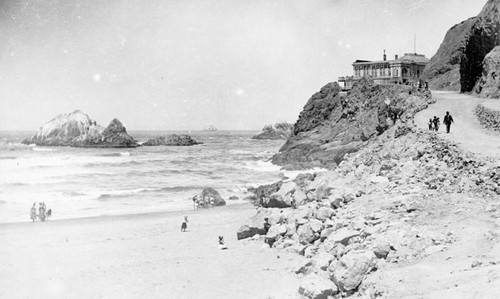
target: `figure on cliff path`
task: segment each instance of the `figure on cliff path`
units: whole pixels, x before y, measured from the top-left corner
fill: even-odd
[[[443,124],[445,124],[447,133],[451,132],[450,131],[450,127],[453,122],[454,122],[452,117],[449,113],[447,110],[445,117],[444,115]]]
[[[433,120],[434,126],[434,130],[437,132],[439,129],[439,124],[440,122],[438,117],[436,116],[434,116]]]

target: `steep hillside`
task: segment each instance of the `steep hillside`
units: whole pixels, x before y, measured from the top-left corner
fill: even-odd
[[[447,33],[441,45],[436,54],[431,60],[424,71],[423,77],[428,80],[432,89],[455,90],[457,91],[468,92],[472,91],[483,71],[482,64],[484,58],[495,46],[500,44],[500,37],[498,34],[500,30],[500,0],[489,0],[484,7],[478,16],[471,18],[452,27]]]
[[[333,169],[342,161],[345,154],[357,151],[369,140],[379,135],[392,126],[398,120],[405,120],[416,112],[426,107],[432,100],[428,91],[419,91],[406,86],[395,85],[391,86],[375,85],[370,79],[361,79],[347,95],[340,93],[340,87],[335,83],[330,83],[326,85],[309,99],[294,126],[294,133],[280,150],[273,158],[273,163],[284,166],[290,169],[298,169],[314,167],[325,167]]]

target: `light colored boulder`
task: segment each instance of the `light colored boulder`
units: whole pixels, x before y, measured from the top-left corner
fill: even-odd
[[[348,292],[355,291],[359,286],[367,274],[375,269],[376,261],[376,257],[372,251],[364,250],[366,251],[351,251],[346,254],[338,261],[331,264],[328,268],[328,270],[331,274],[331,278],[341,291]]]
[[[328,237],[327,240],[331,240],[334,243],[340,243],[343,245],[347,245],[350,239],[354,237],[359,236],[359,232],[354,230],[349,229],[344,227],[337,230]]]
[[[316,212],[315,217],[319,220],[324,221],[331,218],[331,216],[335,213],[333,209],[329,207],[320,207]]]
[[[297,229],[297,233],[299,236],[299,242],[304,245],[310,244],[319,238],[319,235],[315,233],[313,229],[312,230],[311,225],[309,222],[302,225]]]
[[[323,277],[317,274],[311,273],[304,278],[301,282],[298,292],[302,295],[308,298],[315,299],[326,299],[330,296],[334,295],[338,292],[338,288],[330,280]]]

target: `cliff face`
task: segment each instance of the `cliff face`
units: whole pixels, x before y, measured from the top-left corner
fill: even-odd
[[[68,114],[61,114],[44,125],[34,136],[23,141],[26,144],[34,144],[44,146],[63,146],[86,147],[135,147],[138,145],[133,138],[128,135],[125,128],[119,120],[115,119],[109,124],[107,128],[100,126],[86,114],[78,110]]]
[[[487,54],[484,60],[482,65],[483,69],[481,78],[477,82],[474,91],[482,97],[496,98],[500,98],[500,46],[496,46],[491,52]]]
[[[441,46],[424,71],[423,77],[430,82],[430,87],[434,89],[457,90],[464,92],[468,92],[472,91],[483,71],[482,64],[485,57],[495,46],[500,44],[500,37],[498,33],[500,32],[500,0],[489,0],[484,7],[478,16],[469,19],[452,27],[447,33]]]
[[[357,151],[371,139],[381,134],[399,120],[405,121],[417,111],[421,110],[431,101],[429,92],[418,92],[407,86],[386,86],[376,85],[370,80],[362,78],[347,95],[340,94],[340,87],[335,83],[330,83],[326,85],[309,99],[294,126],[294,135],[289,138],[278,154],[273,157],[273,163],[293,169],[316,167],[334,168],[342,161],[345,154]]]

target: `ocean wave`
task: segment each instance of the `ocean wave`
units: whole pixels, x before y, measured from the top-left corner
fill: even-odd
[[[4,157],[0,157],[0,160],[14,160],[18,158],[14,156],[6,156]]]
[[[267,172],[277,172],[281,171],[281,167],[273,164],[269,161],[264,161],[258,160],[260,161],[248,162],[244,162],[243,165],[244,168],[256,171]]]
[[[53,152],[56,151],[52,148],[47,148],[41,147],[31,146],[30,144],[30,146],[33,151],[42,152]]]
[[[132,161],[126,161],[124,162],[90,162],[85,164],[84,167],[89,168],[97,167],[101,167],[105,166],[108,167],[120,167],[127,166],[142,165],[143,163],[144,162]]]
[[[96,155],[96,156],[103,157],[117,157],[130,156],[130,152],[114,152],[110,153],[101,153]]]

